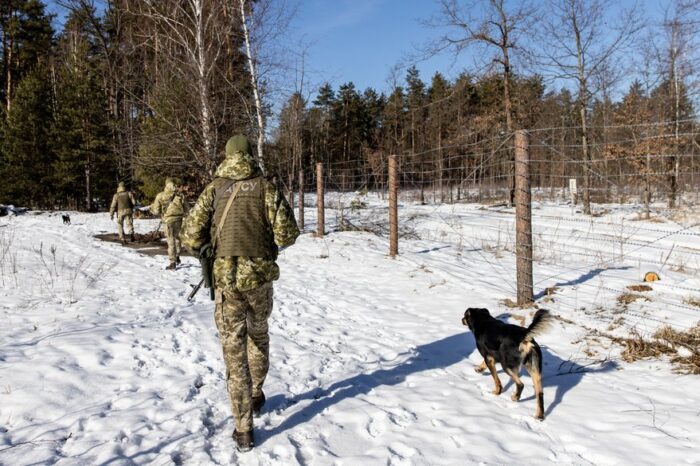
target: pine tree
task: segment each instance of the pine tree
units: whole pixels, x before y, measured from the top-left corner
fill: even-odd
[[[52,45],[53,31],[51,24],[52,16],[46,14],[44,4],[38,0],[3,0],[0,10],[0,30],[2,37],[2,54],[0,62],[2,68],[0,98],[6,109],[10,110],[15,90],[18,84],[26,74],[30,72],[39,61],[43,61],[44,66]]]
[[[95,39],[91,35],[83,17],[74,14],[68,17],[61,39],[62,61],[58,74],[57,97],[57,109],[53,131],[55,150],[58,156],[54,166],[55,186],[59,195],[73,206],[82,206],[89,210],[96,208],[95,201],[100,199],[105,203],[114,188],[116,167],[114,159],[109,156],[108,145],[110,132],[108,118],[107,100],[100,82],[99,68],[101,59]]]
[[[49,76],[45,68],[38,66],[24,77],[15,90],[12,107],[8,113],[3,130],[2,147],[2,164],[0,168],[0,178],[4,180],[0,185],[0,194],[3,203],[10,203],[35,207],[53,207],[55,198],[52,186],[53,177],[51,168],[55,158],[50,143],[50,127],[52,119],[52,99]]]

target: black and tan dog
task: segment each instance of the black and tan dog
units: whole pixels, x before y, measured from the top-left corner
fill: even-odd
[[[542,351],[533,337],[546,329],[552,318],[551,314],[545,310],[538,310],[534,316],[532,323],[527,328],[502,322],[492,317],[487,309],[470,308],[465,311],[462,323],[470,328],[475,337],[477,349],[484,358],[484,362],[474,370],[481,372],[488,368],[493,378],[495,385],[494,394],[499,395],[502,391],[502,386],[494,364],[498,362],[516,385],[516,391],[511,397],[513,401],[519,401],[524,385],[518,375],[523,364],[533,380],[536,399],[536,412],[535,417],[540,420],[544,419],[542,380]]]

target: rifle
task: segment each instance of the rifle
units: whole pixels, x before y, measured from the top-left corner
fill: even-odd
[[[192,301],[197,293],[204,283],[204,279],[203,277],[197,285],[189,285],[192,286],[192,290],[190,294],[187,297],[187,301],[190,302]]]
[[[203,285],[207,287],[205,278],[202,278],[198,284],[196,285],[189,285],[193,288],[192,289],[191,293],[188,295],[187,300],[189,302],[193,301],[195,296]],[[209,286],[210,290],[210,299],[213,300],[215,299],[215,295],[214,288]]]

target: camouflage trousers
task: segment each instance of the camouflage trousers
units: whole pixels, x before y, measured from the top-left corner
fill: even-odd
[[[120,240],[124,240],[124,223],[126,223],[128,234],[132,235],[134,231],[133,224],[133,213],[118,213],[117,224],[118,236]]]
[[[181,252],[181,242],[179,237],[182,224],[182,219],[179,219],[165,224],[165,231],[168,248],[168,256],[171,263],[175,263]]]
[[[237,431],[246,432],[253,429],[252,398],[262,394],[262,387],[268,372],[269,364],[269,347],[268,320],[273,308],[273,284],[269,282],[253,290],[244,292],[232,292],[216,289],[216,300],[215,321],[220,334],[226,368],[227,387],[230,398]]]

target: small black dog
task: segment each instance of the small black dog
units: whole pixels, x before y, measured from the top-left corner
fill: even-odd
[[[67,214],[62,214],[63,224],[71,224],[70,216]]]
[[[494,394],[499,395],[502,391],[502,386],[495,367],[495,363],[499,362],[504,370],[511,378],[516,386],[516,391],[511,397],[513,401],[519,401],[524,385],[518,375],[523,364],[533,380],[536,398],[536,419],[544,420],[542,381],[542,351],[533,337],[545,330],[552,320],[551,314],[546,310],[538,310],[534,316],[532,323],[527,328],[505,323],[491,316],[487,309],[469,308],[465,313],[461,323],[468,326],[474,334],[478,351],[484,357],[484,362],[474,370],[481,372],[488,368],[493,378],[495,385]]]

